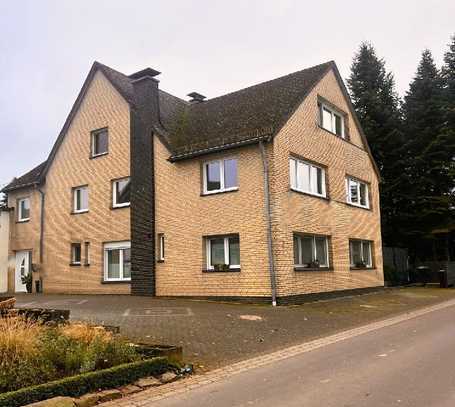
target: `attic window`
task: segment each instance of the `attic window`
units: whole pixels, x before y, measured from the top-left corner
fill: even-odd
[[[319,122],[321,127],[333,133],[342,138],[345,138],[345,124],[344,115],[338,111],[333,108],[322,102],[318,102],[319,112]]]
[[[108,131],[107,127],[102,129],[96,130],[91,133],[91,157],[93,158],[99,156],[104,155],[108,153]]]

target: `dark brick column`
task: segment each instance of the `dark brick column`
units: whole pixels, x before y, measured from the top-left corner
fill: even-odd
[[[152,125],[157,122],[159,116],[158,95],[158,81],[150,76],[145,76],[134,81],[135,104],[131,107],[130,124],[130,148],[131,204],[130,210],[131,216],[131,294],[155,296],[155,206],[153,134]]]

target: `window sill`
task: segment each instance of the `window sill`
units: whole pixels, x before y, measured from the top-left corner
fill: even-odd
[[[331,267],[316,267],[318,268],[312,267],[294,266],[294,271],[299,272],[311,271],[312,272],[316,271],[320,271],[324,272],[333,271],[333,268]]]
[[[240,272],[241,270],[241,268],[231,268],[228,270],[224,270],[220,271],[211,269],[203,269],[202,272],[205,273],[230,273],[235,272],[233,273]]]
[[[327,129],[323,127],[318,123],[318,127],[322,130],[341,139],[345,141],[349,141],[345,138],[347,137],[344,137],[335,133],[330,130]]]
[[[354,204],[347,202],[345,202],[345,204],[351,207],[356,208],[362,209],[365,210],[369,211],[373,212],[372,211],[371,207],[366,207]]]
[[[89,212],[88,208],[87,210],[79,211],[73,211],[69,214],[74,215],[84,214]]]
[[[94,155],[90,155],[89,158],[90,159],[94,159],[108,155],[108,152],[103,152],[105,153],[102,153]]]
[[[237,188],[230,189],[226,190],[223,190],[211,192],[203,192],[199,195],[202,196],[208,196],[222,194],[227,193],[240,191],[239,190],[238,186]]]
[[[16,223],[26,223],[30,221],[30,218],[27,219],[19,220],[16,221]]]
[[[101,280],[101,284],[130,284],[131,282],[131,280]]]
[[[372,271],[377,269],[374,267],[352,267],[351,265],[350,270],[353,271]]]
[[[69,263],[69,266],[72,267],[80,267],[81,265],[81,263]]]
[[[115,210],[120,209],[130,208],[130,204],[126,204],[128,205],[112,206],[110,208],[111,210]]]
[[[298,190],[291,187],[290,190],[291,191],[300,194],[312,197],[321,199],[327,201],[327,202],[331,200],[330,199],[328,196],[324,196],[313,194],[311,193]]]

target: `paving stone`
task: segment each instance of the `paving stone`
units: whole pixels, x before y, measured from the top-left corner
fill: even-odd
[[[162,383],[168,383],[173,381],[177,379],[179,377],[173,372],[166,372],[159,377],[161,378],[159,378]]]
[[[133,394],[139,391],[141,391],[141,387],[136,385],[129,385],[119,388],[123,395],[128,395]]]
[[[133,384],[142,388],[153,387],[161,385],[162,383],[160,380],[154,377],[145,377],[147,378],[142,378]]]
[[[75,399],[75,403],[77,407],[90,407],[95,406],[98,402],[100,398],[100,397],[99,393],[89,393],[77,399]]]
[[[28,405],[28,407],[74,407],[75,403],[73,399],[69,397],[57,397],[50,399]]]
[[[106,390],[99,393],[98,393],[100,397],[99,400],[100,403],[104,402],[118,399],[122,397],[123,396],[121,391],[117,389],[112,389],[110,390]]]

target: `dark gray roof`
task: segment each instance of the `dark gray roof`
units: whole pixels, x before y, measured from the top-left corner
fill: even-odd
[[[39,183],[41,174],[45,166],[46,162],[43,162],[28,172],[21,176],[13,179],[13,181],[3,188],[2,192],[8,192],[16,189],[28,187],[35,185]]]
[[[329,70],[333,70],[350,104],[348,95],[335,63],[331,61],[212,99],[190,103],[159,89],[160,122],[155,124],[155,129],[170,151],[170,160],[175,161],[214,151],[233,147],[268,139],[276,134],[311,90]],[[158,75],[158,71],[148,68],[128,76],[96,61],[92,67],[56,141],[47,161],[13,182],[23,179],[30,180],[35,173],[42,181],[56,153],[95,73],[100,70],[131,106],[135,103],[133,82],[143,73],[153,76]],[[351,104],[351,111],[359,128],[361,128]],[[365,136],[362,134],[367,151],[371,156]],[[11,189],[12,183],[3,190]]]

